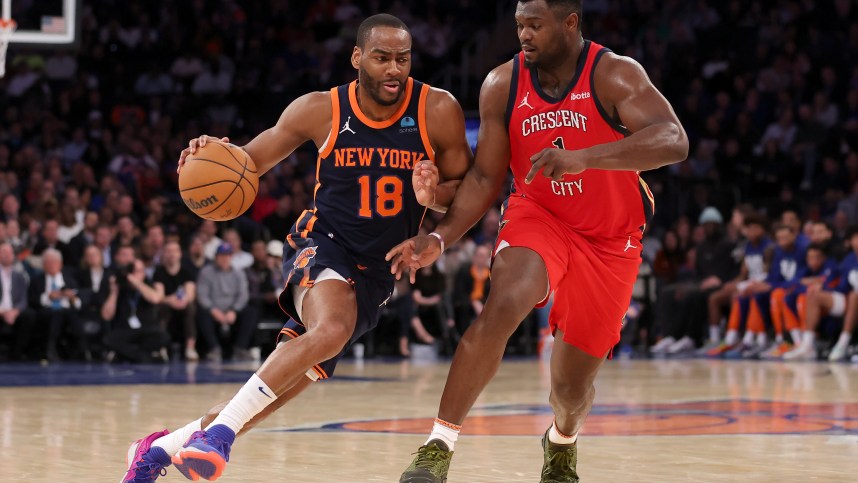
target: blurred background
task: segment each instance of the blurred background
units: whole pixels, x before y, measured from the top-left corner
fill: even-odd
[[[0,304],[0,360],[93,360],[153,362],[182,359],[257,360],[273,348],[273,339],[284,319],[275,300],[283,279],[279,272],[281,243],[300,212],[311,207],[316,150],[306,144],[260,180],[259,196],[247,215],[228,223],[203,222],[186,209],[177,192],[176,160],[190,139],[200,135],[227,136],[240,146],[273,124],[287,104],[304,93],[349,82],[357,77],[349,62],[357,27],[368,15],[388,11],[410,25],[414,43],[412,76],[453,93],[465,107],[470,141],[476,143],[478,89],[488,71],[517,53],[513,1],[253,0],[77,1],[74,19],[64,14],[67,0],[17,0],[10,5],[20,30],[75,33],[69,44],[13,43],[8,51],[6,77],[0,80],[0,231],[3,283],[13,287]],[[858,7],[851,0],[710,1],[585,0],[583,35],[639,61],[676,110],[692,142],[688,161],[642,175],[656,196],[656,216],[645,235],[643,264],[618,353],[624,357],[677,356],[779,356],[801,344],[792,330],[817,332],[813,356],[847,358],[852,353],[849,311],[807,321],[803,305],[788,305],[799,325],[779,324],[769,307],[759,307],[762,326],[737,299],[757,294],[736,281],[779,283],[775,255],[794,246],[776,237],[776,231],[788,225],[803,269],[810,245],[823,246],[822,255],[835,267],[851,251],[849,227],[858,221]],[[500,213],[496,207],[435,265],[420,272],[416,286],[399,283],[378,330],[362,342],[357,357],[448,357],[489,294],[488,269]],[[508,354],[531,355],[547,351],[546,312],[538,311],[528,318],[509,342]],[[218,257],[227,259],[245,295],[226,302],[212,297],[215,289],[201,272],[216,270]],[[848,295],[855,288],[815,272],[800,272],[819,286]],[[240,315],[234,324],[220,325],[205,315],[222,302]],[[762,272],[748,271],[753,256],[764,255]],[[47,297],[50,280],[61,281],[56,298]],[[842,355],[831,349],[848,334]],[[160,283],[164,293],[160,299],[150,293]],[[802,283],[786,287],[798,296]]]

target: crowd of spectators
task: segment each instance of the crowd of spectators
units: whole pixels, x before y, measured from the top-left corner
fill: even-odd
[[[207,0],[150,2],[108,0],[82,6],[79,44],[73,49],[39,50],[12,45],[0,89],[0,228],[3,297],[0,301],[0,357],[159,359],[171,356],[252,358],[260,345],[253,324],[267,318],[281,319],[274,299],[279,282],[277,245],[302,210],[311,207],[315,152],[307,145],[260,179],[259,196],[247,216],[227,224],[202,223],[183,206],[176,190],[175,159],[188,140],[201,134],[226,135],[240,145],[272,124],[289,101],[306,92],[344,83],[356,77],[348,61],[358,23],[368,14],[386,10],[406,20],[414,35],[414,76],[429,81],[440,66],[457,62],[460,48],[480,29],[501,21],[515,35],[513,19],[493,19],[495,8],[483,9],[480,2],[439,0],[427,2],[327,0],[306,2]],[[790,210],[804,223],[825,221],[839,240],[858,219],[858,12],[854,2],[771,1],[589,0],[584,2],[583,33],[617,52],[638,59],[675,108],[692,140],[689,161],[643,175],[656,195],[656,217],[647,229],[644,266],[624,343],[646,347],[675,328],[680,341],[688,329],[698,345],[703,344],[709,312],[699,305],[681,320],[657,317],[658,300],[677,279],[702,281],[711,275],[698,271],[702,253],[727,254],[739,270],[743,236],[736,224],[724,219],[729,242],[711,247],[708,206],[724,214],[758,212],[773,220]],[[384,316],[397,322],[384,324],[374,343],[383,351],[407,355],[415,341],[447,352],[481,308],[489,289],[485,271],[499,216],[493,209],[468,237],[435,266],[422,273],[416,287],[400,285]],[[534,350],[538,323],[526,324],[509,346],[524,353]],[[722,284],[736,274],[719,274]]]

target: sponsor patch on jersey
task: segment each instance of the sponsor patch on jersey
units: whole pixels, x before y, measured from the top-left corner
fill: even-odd
[[[316,254],[316,247],[307,247],[302,250],[297,256],[293,264],[294,269],[303,269],[307,267]]]
[[[403,127],[414,127],[416,124],[414,119],[410,117],[407,116],[401,119],[400,126]]]

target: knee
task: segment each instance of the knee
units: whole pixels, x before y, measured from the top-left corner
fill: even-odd
[[[317,325],[304,336],[310,336],[313,340],[312,344],[319,352],[323,361],[334,357],[341,352],[350,339],[353,334],[354,326],[347,324],[336,322],[338,323],[322,323]]]
[[[520,297],[506,295],[488,300],[483,311],[471,325],[470,330],[476,335],[487,337],[504,337],[504,340],[508,339],[514,332],[538,301],[521,301]]]

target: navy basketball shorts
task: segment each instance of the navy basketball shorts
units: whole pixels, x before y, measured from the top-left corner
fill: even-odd
[[[365,273],[370,271],[363,267],[359,267],[342,246],[319,233],[306,233],[303,237],[292,235],[284,246],[283,263],[283,272],[286,284],[278,299],[281,309],[292,318],[284,325],[277,338],[278,343],[287,340],[283,337],[294,339],[307,332],[302,317],[303,298],[313,285],[325,280],[340,280],[350,284],[355,292],[357,307],[357,318],[354,331],[350,339],[337,356],[313,366],[306,374],[311,380],[327,379],[332,375],[339,360],[343,357],[354,342],[377,326],[381,309],[393,293],[394,277],[369,277]],[[378,275],[380,267],[375,267],[374,273]],[[333,300],[329,302],[335,305],[339,301]]]

